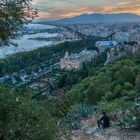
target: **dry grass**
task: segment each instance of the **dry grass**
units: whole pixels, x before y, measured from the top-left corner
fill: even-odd
[[[88,135],[84,133],[91,128],[95,128],[96,130],[97,126],[96,128],[97,124],[97,120],[96,117],[93,117],[86,120],[83,120],[82,123],[82,128],[77,131],[76,131],[71,135],[70,133],[70,136],[71,140],[140,140],[140,132],[138,131],[132,131],[125,129],[123,130],[119,128],[119,127],[115,125],[116,126],[111,126],[111,127],[102,132],[98,132],[93,135]],[[65,139],[61,139],[64,140],[68,140],[67,138]]]
[[[88,120],[82,122],[83,126],[83,128],[81,129],[91,128],[96,126],[97,124],[97,119],[95,117],[91,117],[93,118],[89,118]]]
[[[91,138],[83,136],[78,136],[80,137],[72,137],[72,140],[96,140],[93,138]]]

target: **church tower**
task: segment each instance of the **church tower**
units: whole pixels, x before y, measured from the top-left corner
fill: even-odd
[[[69,60],[69,54],[67,50],[64,57],[64,59]]]

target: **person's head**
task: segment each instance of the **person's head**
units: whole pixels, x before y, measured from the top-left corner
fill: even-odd
[[[103,111],[102,114],[105,115],[107,114]]]

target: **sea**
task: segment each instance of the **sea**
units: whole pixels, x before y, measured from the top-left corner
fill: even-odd
[[[27,34],[24,35],[17,39],[10,40],[13,42],[16,44],[17,44],[17,46],[11,45],[3,47],[0,48],[0,58],[3,58],[16,53],[26,51],[30,51],[41,47],[48,46],[55,44],[57,42],[52,41],[48,41],[42,40],[30,39],[33,38],[48,38],[55,37],[59,34],[57,33],[53,33],[43,32],[43,33]],[[27,29],[32,30],[32,29],[35,30],[43,30],[48,29],[52,30],[57,27],[55,27],[55,26],[39,24],[35,24],[31,23],[27,25],[25,25]]]

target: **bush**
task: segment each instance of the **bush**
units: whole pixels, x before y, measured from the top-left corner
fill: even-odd
[[[13,140],[19,140],[32,139],[36,140],[40,139],[44,139],[51,140],[54,138],[56,130],[57,130],[55,123],[56,120],[54,119],[46,109],[45,104],[41,102],[37,102],[32,100],[29,98],[22,96],[21,97],[19,93],[17,94],[16,95],[15,91],[8,91],[0,88],[0,139]]]
[[[75,105],[71,107],[71,108],[64,119],[66,123],[67,123],[69,128],[76,129],[78,129],[80,127],[80,123],[81,119],[86,118],[92,115],[93,115],[94,111],[94,107],[90,105],[84,104],[78,104],[80,105]]]
[[[134,86],[130,83],[129,82],[125,82],[127,83],[124,83],[124,89],[127,90],[132,90]]]

